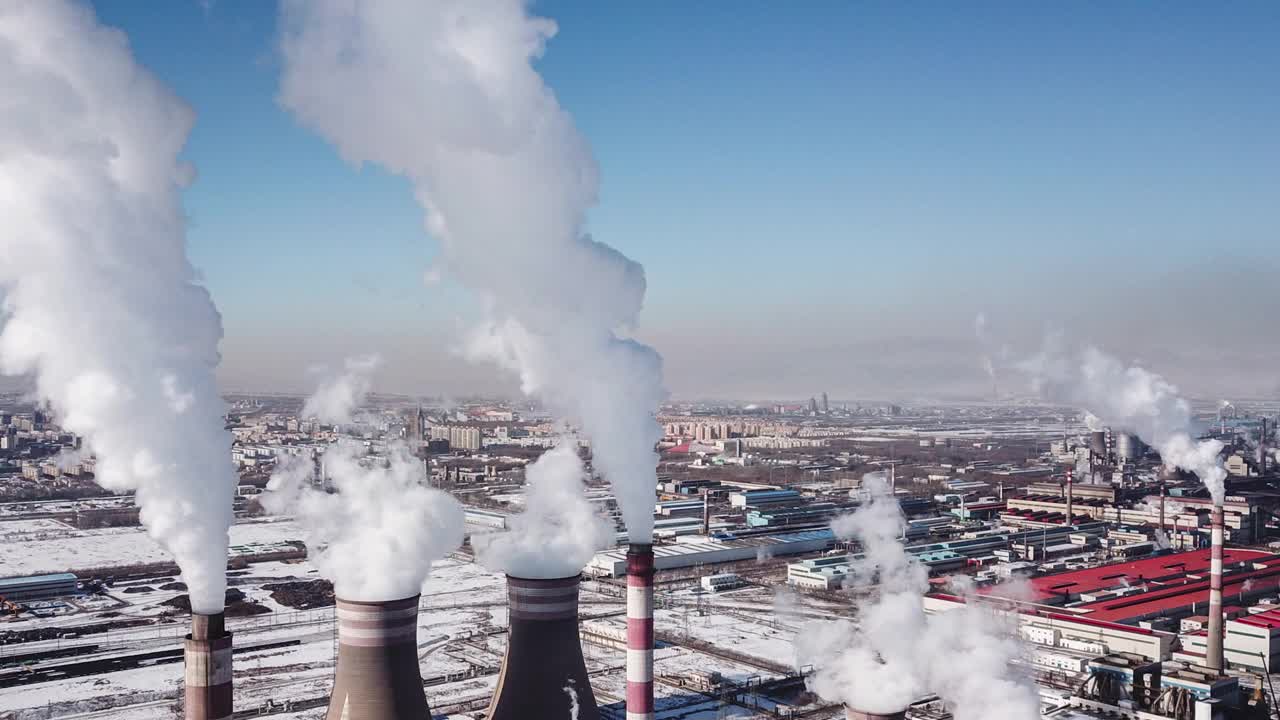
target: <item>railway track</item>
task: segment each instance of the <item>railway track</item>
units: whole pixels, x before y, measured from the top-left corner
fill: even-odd
[[[183,648],[176,648],[105,658],[67,663],[35,669],[23,667],[0,671],[0,688],[14,687],[122,671],[141,667],[181,662],[184,654]],[[300,640],[291,640],[233,648],[234,654],[300,645]]]

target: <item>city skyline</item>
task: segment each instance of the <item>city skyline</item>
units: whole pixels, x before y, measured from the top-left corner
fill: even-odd
[[[1157,13],[1136,8],[1028,9],[1006,4],[913,17],[893,8],[823,3],[783,16],[756,2],[726,10],[659,6],[655,11],[587,10],[569,3],[539,2],[531,7],[560,25],[538,67],[592,145],[603,179],[588,230],[645,265],[649,289],[636,336],[663,352],[668,386],[675,397],[804,398],[825,388],[834,397],[981,397],[991,394],[972,320],[985,312],[994,336],[1018,358],[1035,353],[1047,332],[1062,331],[1163,373],[1196,397],[1268,396],[1280,389],[1272,357],[1280,345],[1264,327],[1280,308],[1269,288],[1280,268],[1269,228],[1276,215],[1265,190],[1277,181],[1277,148],[1266,133],[1280,118],[1280,105],[1260,89],[1278,59],[1273,6],[1242,3],[1226,15],[1179,3]],[[191,254],[224,318],[220,384],[225,391],[308,390],[308,368],[375,351],[386,359],[374,389],[402,393],[517,392],[509,375],[458,356],[459,329],[476,318],[478,299],[449,280],[425,283],[437,253],[406,183],[372,167],[354,170],[292,120],[276,101],[279,65],[274,5],[248,2],[173,3],[144,11],[132,2],[92,2],[102,21],[125,31],[136,56],[193,107],[198,116],[186,153],[198,176],[185,194]]]

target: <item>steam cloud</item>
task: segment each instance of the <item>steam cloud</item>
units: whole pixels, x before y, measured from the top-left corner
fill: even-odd
[[[334,425],[349,424],[353,421],[352,413],[364,400],[371,388],[372,375],[382,362],[377,354],[346,358],[342,372],[324,377],[314,394],[307,399],[301,413],[302,418],[316,418],[319,422]]]
[[[1161,376],[1136,366],[1127,366],[1115,358],[1091,346],[1077,355],[1065,351],[1058,339],[1051,339],[1040,354],[1023,365],[1031,373],[1036,391],[1048,400],[1085,408],[1101,424],[1132,432],[1158,451],[1165,465],[1195,473],[1210,492],[1215,504],[1224,502],[1226,472],[1220,456],[1223,445],[1219,440],[1195,441],[1191,434],[1191,408],[1171,383]]]
[[[350,163],[374,162],[411,180],[427,216],[427,228],[443,245],[442,267],[483,297],[487,319],[468,344],[473,357],[490,359],[518,373],[525,393],[542,399],[563,418],[578,424],[591,442],[594,466],[611,482],[633,543],[652,540],[657,457],[653,447],[662,434],[653,414],[664,397],[661,359],[654,350],[620,334],[636,324],[645,291],[643,267],[585,234],[586,211],[596,202],[597,170],[586,143],[532,65],[557,29],[553,21],[528,15],[523,0],[352,1],[284,1],[282,103],[304,123],[332,142]]]
[[[906,523],[882,473],[874,473],[863,478],[870,497],[859,509],[833,522],[833,530],[845,537],[854,537],[861,543],[863,555],[851,567],[856,583],[878,582],[878,593],[859,605],[859,621],[815,622],[804,625],[795,642],[799,663],[813,663],[818,670],[810,678],[811,688],[823,697],[869,713],[894,713],[929,694],[936,694],[948,704],[957,720],[1025,720],[1039,716],[1038,696],[1032,683],[1012,672],[1009,663],[1021,653],[1021,644],[1002,620],[971,600],[964,608],[930,616],[924,613],[922,599],[928,588],[928,571],[907,553],[900,541]]]
[[[0,5],[0,229],[0,325],[0,370],[7,374],[33,374],[39,396],[48,401],[67,430],[79,434],[96,457],[96,482],[113,491],[135,491],[143,522],[154,539],[179,563],[195,612],[212,613],[223,608],[228,537],[236,478],[230,455],[230,436],[224,429],[225,408],[213,381],[222,329],[220,317],[187,257],[180,192],[194,174],[179,158],[195,114],[134,59],[122,32],[99,25],[91,10],[62,0],[20,0]]]
[[[270,481],[261,501],[271,513],[298,517],[308,532],[307,542],[319,571],[334,583],[335,593],[343,599],[357,601],[387,601],[418,595],[435,559],[442,558],[462,543],[464,523],[462,507],[446,493],[423,485],[422,465],[401,445],[393,446],[388,458],[362,457],[362,446],[345,440],[328,448],[322,458],[336,493],[311,486],[313,467],[310,458],[294,456],[284,460]]]
[[[464,533],[464,513],[460,504],[448,494],[423,485],[423,465],[401,444],[392,445],[386,458],[364,455],[363,444],[343,440],[327,448],[321,459],[336,494],[311,485],[314,468],[311,458],[295,455],[283,457],[262,498],[263,506],[274,514],[297,516],[304,524],[318,569],[334,583],[336,595],[354,601],[380,601],[400,599],[419,593],[433,562],[460,546]],[[376,355],[347,361],[347,372],[337,379],[327,377],[303,407],[318,407],[348,418],[352,409],[364,401],[368,388],[367,373],[377,366]]]
[[[507,532],[473,536],[473,541],[479,561],[490,569],[528,578],[562,578],[577,574],[591,559],[596,551],[613,544],[613,529],[583,495],[585,468],[577,450],[577,441],[566,439],[539,457],[526,471],[526,496],[524,512],[512,518]]]

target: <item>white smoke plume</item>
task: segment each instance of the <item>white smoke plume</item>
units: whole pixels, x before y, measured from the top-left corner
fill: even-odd
[[[986,314],[980,312],[975,319],[975,334],[982,349],[982,354],[981,358],[984,371],[993,382],[997,379],[995,363],[990,350],[991,342]]]
[[[883,478],[868,476],[863,483],[870,493],[867,502],[832,528],[839,533],[847,532],[861,543],[863,556],[853,564],[855,580],[879,584],[859,605],[858,621],[816,622],[807,624],[795,638],[798,664],[813,664],[816,670],[809,680],[812,689],[824,698],[870,713],[894,713],[929,694],[937,694],[950,708],[957,720],[1028,720],[1039,716],[1039,701],[1033,684],[1011,671],[1010,664],[1023,650],[1012,629],[999,617],[972,600],[961,609],[935,615],[925,614],[922,599],[928,588],[928,571],[906,552],[899,540],[906,523]]]
[[[219,315],[187,256],[181,190],[193,177],[193,169],[179,159],[194,119],[194,112],[134,60],[125,35],[99,24],[89,8],[62,0],[13,0],[0,4],[0,358],[0,372],[33,375],[39,397],[50,403],[64,428],[83,437],[84,448],[96,456],[96,482],[112,491],[134,491],[150,536],[177,560],[196,612],[209,613],[223,609],[228,536],[236,478],[230,455],[231,438],[224,428],[225,407],[216,390],[214,376],[222,330]]]
[[[1159,452],[1165,465],[1195,473],[1210,492],[1216,504],[1224,501],[1226,472],[1220,456],[1223,444],[1216,440],[1197,441],[1191,437],[1191,408],[1171,383],[1161,376],[1137,366],[1129,366],[1091,346],[1079,353],[1067,352],[1059,338],[1051,338],[1038,356],[1023,364],[1023,369],[1031,373],[1036,390],[1046,400],[1083,407],[1102,424],[1134,433]]]
[[[543,453],[526,471],[525,511],[510,519],[510,528],[504,532],[472,536],[479,561],[489,569],[527,578],[559,578],[577,575],[597,551],[612,545],[614,533],[610,525],[584,496],[585,469],[574,440],[566,438],[553,448]]]
[[[434,560],[442,558],[462,543],[465,521],[461,505],[446,493],[424,485],[423,467],[401,444],[392,447],[387,458],[363,456],[362,445],[344,440],[327,449],[322,459],[335,493],[311,486],[313,467],[310,457],[292,456],[283,460],[269,482],[261,502],[270,513],[296,516],[307,530],[307,545],[320,572],[334,583],[335,593],[343,599],[357,601],[383,601],[405,598],[419,593]]]
[[[529,16],[524,0],[383,0],[363,4],[346,0],[285,0],[283,7],[281,103],[355,164],[376,163],[410,180],[426,213],[428,230],[442,243],[442,268],[483,297],[487,319],[470,344],[473,356],[491,359],[518,373],[525,393],[538,397],[589,437],[595,466],[614,487],[632,542],[651,542],[659,428],[653,415],[664,397],[661,359],[654,350],[623,335],[636,325],[645,290],[643,267],[586,234],[586,212],[597,201],[597,170],[587,144],[533,66],[558,28],[551,20]]]
[[[353,411],[363,403],[371,388],[373,374],[381,364],[380,356],[373,354],[346,359],[340,372],[328,374],[322,378],[317,389],[305,402],[301,414],[303,418],[314,418],[322,423],[334,425],[350,424],[353,420]]]

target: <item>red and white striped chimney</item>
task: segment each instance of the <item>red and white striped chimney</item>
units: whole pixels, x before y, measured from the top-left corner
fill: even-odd
[[[1222,589],[1224,514],[1222,505],[1214,504],[1211,514],[1211,553],[1209,615],[1206,662],[1207,667],[1220,673],[1224,670],[1223,636],[1224,622],[1222,600]]]
[[[232,634],[225,632],[225,615],[221,612],[214,614],[192,614],[191,633],[186,637],[184,650],[185,670],[184,717],[188,720],[230,720],[233,714],[232,701]]]
[[[652,545],[645,543],[631,543],[627,553],[627,633],[628,641],[626,675],[626,720],[654,720],[653,656],[654,641],[653,608],[654,555]]]

